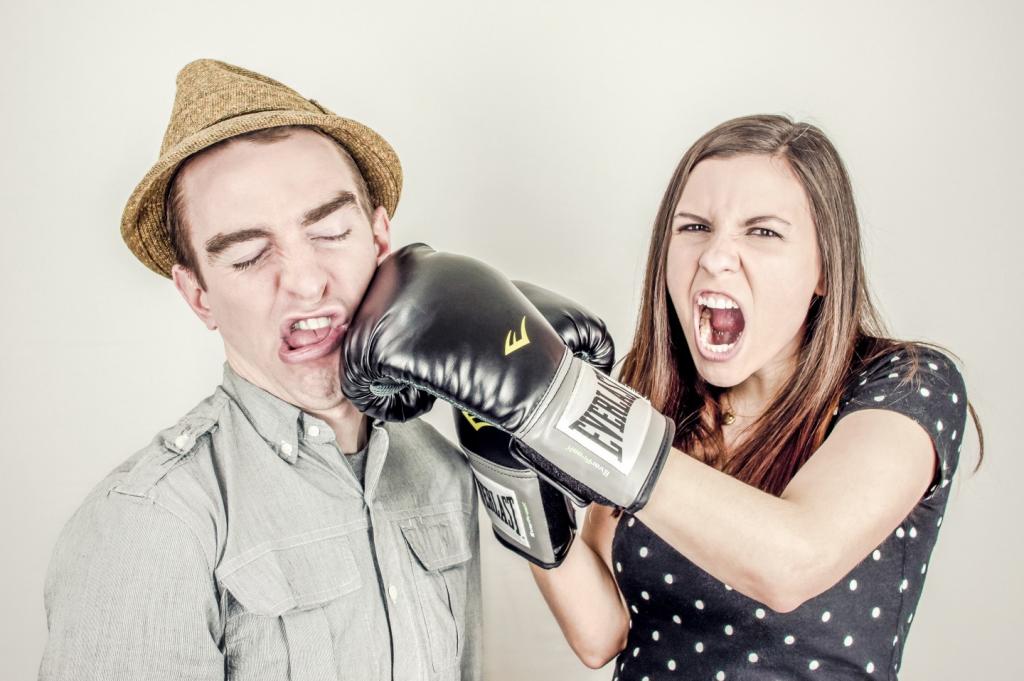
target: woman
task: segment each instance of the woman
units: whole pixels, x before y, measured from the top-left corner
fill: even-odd
[[[532,571],[572,648],[589,667],[601,667],[617,654],[615,679],[895,678],[944,511],[969,407],[960,374],[949,357],[931,347],[888,339],[869,299],[861,260],[858,223],[850,183],[836,150],[818,128],[777,116],[752,116],[730,120],[707,133],[683,156],[665,194],[654,226],[638,332],[620,377],[678,423],[674,447],[648,503],[634,518],[597,505],[591,506],[581,536],[558,569]]]

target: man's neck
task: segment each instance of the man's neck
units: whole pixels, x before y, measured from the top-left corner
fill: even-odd
[[[343,453],[354,453],[360,451],[366,444],[368,438],[369,424],[369,419],[354,408],[351,403],[345,402],[344,404],[324,412],[309,411],[309,413],[324,421],[333,430],[339,450]]]

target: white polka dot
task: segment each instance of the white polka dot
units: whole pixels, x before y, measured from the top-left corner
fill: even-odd
[[[944,426],[941,420],[936,421],[936,427],[938,432],[942,432],[944,428]]]
[[[657,642],[660,638],[660,633],[656,630],[652,632],[652,639]]]
[[[621,573],[622,571],[622,567],[621,562],[617,561],[616,562],[615,567],[616,565],[616,570]]]
[[[645,677],[642,677],[641,681],[650,681],[649,677],[647,676],[643,676]]]
[[[951,440],[955,441],[957,437],[958,431],[954,430],[951,437]]]
[[[870,674],[871,673],[875,670],[875,666],[872,661],[871,663],[870,660],[865,667],[865,671]]]
[[[635,523],[635,518],[632,517],[628,519],[627,526],[629,527],[633,527]]]
[[[865,378],[860,381],[859,385],[865,385],[867,381],[867,379]]]
[[[899,527],[896,531],[895,533],[898,538],[902,538],[905,536],[905,532],[903,528]]]
[[[758,619],[764,619],[764,618],[766,614],[765,610],[762,608],[757,608],[755,611],[755,617]]]
[[[930,369],[934,371],[938,369],[938,367],[935,363],[931,362],[929,362],[928,365]]]
[[[845,647],[850,647],[853,643],[853,637],[852,635],[848,635],[844,638],[843,643]]]
[[[953,403],[958,403],[958,396],[956,393],[952,393],[951,395],[951,399]]]
[[[909,583],[907,579],[903,579],[901,583],[900,582],[899,591],[901,592],[905,591],[909,586]]]
[[[888,378],[892,379],[894,378],[898,378],[898,374],[897,372],[893,372],[888,375]]]
[[[632,653],[633,657],[637,657],[639,652],[639,647],[635,647]]]
[[[877,619],[880,615],[881,612],[879,607],[875,606],[874,608],[873,606],[871,613],[871,617]]]
[[[895,647],[898,641],[898,635],[895,635],[892,642],[892,646]]]
[[[699,610],[703,610],[705,606],[703,601],[698,599],[699,600],[696,600],[694,604],[697,609]]]
[[[872,552],[872,556],[873,560],[877,561],[880,560],[881,554],[880,550],[877,549]]]
[[[908,624],[912,623],[914,617],[914,613],[911,613],[908,618],[907,622]]]
[[[702,642],[698,641],[697,643],[696,641],[694,648],[697,653],[702,653],[704,649],[704,646]]]
[[[681,619],[679,615],[673,615],[672,620],[677,624],[681,624]]]
[[[811,660],[808,665],[808,668],[813,671],[818,669],[820,665],[818,661],[816,660]]]
[[[639,550],[639,556],[641,557],[645,557],[648,555],[648,551],[647,547],[641,547]]]
[[[930,391],[926,388],[922,387],[919,392],[923,397],[927,397],[930,396]]]
[[[899,355],[897,355],[892,358],[891,358],[890,362],[893,363],[899,360]]]
[[[877,395],[873,398],[875,402],[880,402],[884,400],[886,395],[882,394],[884,395]]]
[[[724,588],[728,591],[732,591],[733,589],[733,587],[732,587],[728,584],[723,583]]]
[[[916,527],[911,527],[909,531],[909,536],[912,538],[916,538],[917,534],[917,532]]]
[[[676,663],[674,660],[670,659],[667,663],[667,668],[674,671],[676,668]]]
[[[920,572],[921,574],[925,574],[925,573],[927,569],[927,563],[923,563]]]
[[[734,633],[734,629],[732,625],[728,624],[726,624],[723,629],[723,630],[725,634],[730,636]]]
[[[941,526],[943,519],[943,518],[941,515],[937,520],[937,526]]]
[[[630,607],[630,608],[633,612],[638,614],[638,610],[635,605],[631,604]]]
[[[724,671],[718,671],[715,677],[717,681],[723,681],[726,679],[726,675]]]
[[[649,600],[650,598],[649,593],[644,590],[645,591],[641,591],[641,597],[645,600]]]
[[[751,652],[748,656],[748,661],[751,663],[755,663],[757,662],[759,658],[757,654],[755,652]]]
[[[849,588],[851,591],[855,591],[857,589],[858,585],[858,581],[855,579],[851,579],[849,583]]]
[[[674,582],[674,578],[672,574],[666,574],[664,577],[664,581],[668,584],[672,584]]]
[[[785,636],[784,641],[785,645],[793,645],[796,639],[792,634]]]
[[[941,484],[941,487],[945,487],[949,485],[949,479],[944,479]]]
[[[828,622],[831,618],[831,613],[828,611],[824,611],[821,616],[821,621],[824,622]]]

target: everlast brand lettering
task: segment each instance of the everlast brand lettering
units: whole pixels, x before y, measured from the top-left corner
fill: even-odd
[[[520,527],[515,508],[516,501],[514,497],[495,493],[477,479],[477,485],[481,499],[493,518],[497,518],[512,532],[521,538],[526,539]]]
[[[621,461],[623,449],[623,440],[629,411],[638,396],[606,378],[603,374],[596,373],[597,389],[591,402],[582,416],[570,425],[571,429],[583,435],[598,445],[617,460]]]

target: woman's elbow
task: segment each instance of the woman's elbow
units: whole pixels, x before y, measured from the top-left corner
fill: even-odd
[[[605,646],[594,645],[590,642],[579,645],[574,645],[573,649],[577,656],[588,668],[596,670],[602,668],[618,654],[624,646],[625,641],[623,640],[621,645],[603,645]]]
[[[798,546],[774,567],[763,571],[760,576],[757,601],[758,599],[774,611],[781,613],[791,612],[835,583],[833,561],[825,550],[813,546]]]

